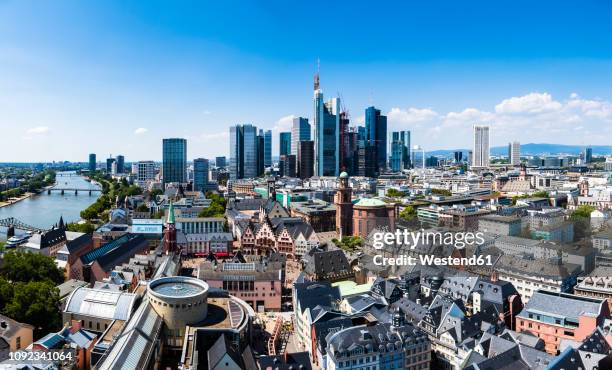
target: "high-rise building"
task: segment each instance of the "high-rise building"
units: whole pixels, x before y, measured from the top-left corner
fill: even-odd
[[[118,173],[117,168],[117,163],[116,161],[112,161],[111,166],[111,172],[114,176],[115,175]]]
[[[375,147],[376,153],[377,165],[379,169],[386,169],[387,153],[387,117],[381,114],[381,111],[372,106],[366,109],[365,114],[365,119],[366,139],[370,145]]]
[[[250,124],[238,125],[230,127],[230,153],[229,168],[230,180],[246,178],[254,178],[258,176],[258,170],[260,159],[258,148],[263,145],[263,137],[261,137],[261,145],[257,132],[257,128]],[[263,153],[262,151],[261,162],[263,166]]]
[[[115,164],[115,158],[114,158],[111,156],[108,157],[106,161],[106,172],[110,174],[111,172],[112,174],[112,168],[114,162]]]
[[[474,130],[473,135],[473,147],[472,162],[471,166],[477,168],[485,168],[489,166],[490,153],[489,138],[489,126],[481,125],[474,125],[473,130]]]
[[[271,167],[272,165],[272,132],[271,130],[267,130],[264,134],[264,166],[267,167]]]
[[[520,143],[516,141],[509,143],[508,148],[508,153],[509,163],[516,166],[520,164]]]
[[[96,171],[97,166],[96,155],[95,153],[91,153],[90,155],[89,153],[89,163],[88,168],[90,172],[92,172]]]
[[[293,121],[291,136],[291,153],[289,154],[297,155],[299,143],[301,141],[307,141],[311,140],[311,126],[309,123],[307,118],[299,117],[295,117]]]
[[[117,173],[124,173],[125,169],[125,159],[123,155],[119,155],[116,157],[117,167]]]
[[[584,150],[583,155],[584,163],[587,164],[592,163],[592,148],[590,147],[586,147]]]
[[[298,155],[297,159],[298,163],[298,176],[302,179],[306,179],[310,178],[314,176],[314,141],[310,140],[306,141],[300,141],[298,148]]]
[[[392,132],[391,139],[391,148],[390,167],[393,172],[398,172],[404,169],[410,169],[410,158],[409,154],[410,142],[410,131],[398,131],[396,132]]]
[[[292,142],[291,139],[292,137],[291,132],[281,132],[279,135],[279,156],[292,154],[291,149]]]
[[[218,168],[226,168],[227,166],[226,157],[224,156],[219,156],[215,158],[215,166]]]
[[[339,147],[340,105],[340,98],[333,98],[324,103],[323,93],[319,85],[319,74],[315,74],[314,93],[314,123],[315,175],[320,176],[337,176],[339,172],[339,158],[338,151]]]
[[[295,155],[282,155],[279,159],[279,171],[281,177],[296,177],[296,164],[297,160]]]
[[[137,181],[141,184],[154,180],[156,175],[155,164],[153,161],[139,161],[137,164],[138,169],[137,172]]]
[[[339,117],[339,145],[337,154],[339,157],[339,169],[344,172],[348,169],[350,153],[347,152],[347,142],[349,130],[349,118],[347,112],[340,112]]]
[[[187,183],[187,143],[186,139],[180,138],[168,138],[163,140],[162,170],[163,180],[164,188],[167,183]]]
[[[209,161],[203,158],[199,158],[194,160],[194,167],[193,188],[195,191],[199,191],[206,192],[208,184]]]
[[[371,177],[373,178],[378,176],[377,154],[376,147],[365,140],[359,140],[358,144],[357,157],[357,176]]]
[[[462,161],[463,157],[463,152],[461,151],[455,151],[454,154],[454,162],[456,163],[460,163]]]
[[[257,171],[255,177],[263,175],[265,171],[266,166],[265,165],[265,138],[263,130],[259,130],[259,134],[257,137]]]

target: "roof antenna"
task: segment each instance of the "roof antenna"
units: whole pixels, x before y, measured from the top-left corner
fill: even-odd
[[[319,90],[320,80],[319,82],[320,64],[320,60],[321,59],[317,58],[317,71],[314,78],[314,90]]]

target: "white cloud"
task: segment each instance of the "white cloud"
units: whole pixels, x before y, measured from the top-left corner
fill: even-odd
[[[38,127],[34,127],[27,130],[26,133],[30,135],[42,135],[46,134],[50,131],[49,127],[45,126],[36,126]]]
[[[495,112],[499,114],[533,114],[550,112],[559,110],[563,107],[560,102],[553,100],[551,95],[547,93],[539,93],[535,92],[519,97],[513,97],[504,100],[495,107]]]
[[[425,108],[421,109],[412,107],[407,109],[408,110],[394,107],[387,115],[389,121],[393,123],[402,124],[417,124],[426,122],[434,120],[439,117],[438,113],[429,108]]]
[[[272,129],[273,132],[277,133],[285,131],[291,131],[293,120],[297,116],[293,115],[289,115],[282,117],[278,120],[277,121]]]
[[[139,127],[141,128],[137,128],[134,132],[135,135],[140,135],[144,134],[149,131],[148,130],[147,128]]]

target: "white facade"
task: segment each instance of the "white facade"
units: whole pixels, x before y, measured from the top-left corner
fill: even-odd
[[[509,156],[510,164],[515,166],[520,164],[520,143],[516,141],[515,141],[509,144]]]
[[[489,126],[484,126],[474,125],[473,155],[472,156],[472,167],[476,167],[485,168],[489,166],[490,151],[489,136]]]

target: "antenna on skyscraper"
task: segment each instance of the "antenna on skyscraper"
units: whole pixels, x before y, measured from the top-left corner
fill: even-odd
[[[314,78],[314,90],[319,90],[319,82],[320,64],[320,60],[321,59],[317,58],[317,71]]]

